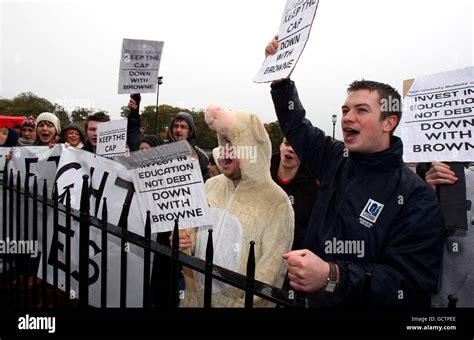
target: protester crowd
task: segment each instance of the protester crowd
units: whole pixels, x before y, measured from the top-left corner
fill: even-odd
[[[403,141],[393,134],[401,119],[401,104],[395,108],[381,107],[382,100],[401,101],[401,95],[388,84],[368,80],[355,81],[348,86],[346,99],[342,106],[342,142],[331,138],[308,120],[294,82],[288,78],[271,83],[271,92],[276,114],[285,137],[281,142],[279,153],[272,156],[268,134],[256,115],[210,106],[205,115],[207,125],[218,134],[219,145],[210,156],[196,145],[197,130],[192,116],[185,112],[177,113],[169,123],[167,142],[152,134],[143,134],[140,121],[140,94],[130,95],[126,143],[130,151],[145,150],[165,144],[186,140],[191,146],[199,165],[211,208],[221,209],[222,215],[214,227],[218,228],[224,242],[237,243],[235,271],[245,275],[249,242],[255,241],[257,280],[300,294],[308,307],[346,307],[369,306],[391,308],[474,307],[474,243],[472,205],[474,197],[474,165],[466,164],[465,173],[468,229],[445,229],[444,218],[437,195],[437,187],[453,185],[458,179],[448,164],[435,162],[426,164],[426,170],[418,175],[403,163]],[[75,123],[63,128],[54,113],[44,112],[36,116],[29,116],[22,122],[20,134],[12,128],[2,128],[0,132],[0,147],[52,146],[57,143],[95,153],[97,146],[97,125],[111,120],[107,114],[95,113],[88,116],[82,126]],[[195,229],[180,234],[180,248],[201,257],[207,234]],[[213,307],[243,307],[243,294],[224,286],[213,295]],[[186,292],[182,307],[202,307],[202,289],[187,287],[182,277],[179,284]],[[157,302],[170,292],[168,279],[154,275],[151,280]],[[257,157],[255,162],[245,157],[236,157],[232,150],[246,146],[256,147]],[[154,263],[154,272],[168,271],[171,265],[164,257]],[[265,48],[266,55],[276,54],[278,46],[276,37]],[[156,240],[160,243],[169,246],[172,233],[161,233]]]

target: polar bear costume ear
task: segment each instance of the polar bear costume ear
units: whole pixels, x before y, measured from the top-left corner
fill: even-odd
[[[209,106],[205,113],[204,117],[207,124],[211,130],[216,131],[220,135],[225,135],[229,133],[237,124],[237,120],[236,116],[234,112],[220,105],[214,104]]]
[[[251,114],[251,121],[250,121],[252,129],[253,135],[258,143],[263,143],[266,139],[267,133],[264,126],[261,122],[259,118],[254,114]]]

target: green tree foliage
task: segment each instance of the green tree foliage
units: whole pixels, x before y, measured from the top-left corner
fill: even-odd
[[[37,96],[31,92],[25,92],[18,95],[11,100],[7,99],[0,99],[0,113],[4,115],[19,116],[28,116],[32,115],[36,116],[43,112],[53,112],[56,106],[46,99]]]
[[[209,128],[205,121],[204,116],[204,111],[200,111],[196,113],[193,113],[193,117],[195,122],[197,134],[197,145],[202,148],[207,149],[212,149],[218,146],[217,136],[215,132]]]
[[[87,117],[87,116],[93,112],[93,110],[89,108],[82,108],[76,107],[71,113],[72,122],[75,123],[81,124],[82,127],[84,121]]]
[[[68,114],[63,107],[57,104],[54,104],[54,109],[53,113],[59,118],[61,126],[61,130],[62,129],[66,127],[72,123]]]
[[[0,99],[0,114],[15,116],[31,116],[29,115],[37,116],[43,112],[50,112],[56,115],[59,118],[62,128],[70,124],[70,118],[68,114],[62,106],[57,104],[53,104],[45,98],[42,98],[30,92],[26,92],[18,95],[12,99]]]

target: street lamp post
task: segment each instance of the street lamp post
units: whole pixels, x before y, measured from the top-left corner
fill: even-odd
[[[335,137],[335,126],[337,119],[337,115],[333,114],[332,117],[333,131],[333,135],[332,133],[333,140]]]
[[[157,129],[158,123],[158,110],[159,92],[159,86],[163,83],[162,78],[164,77],[160,76],[158,78],[157,92],[156,105],[156,110],[155,115],[156,113],[155,120],[155,134],[159,136]]]

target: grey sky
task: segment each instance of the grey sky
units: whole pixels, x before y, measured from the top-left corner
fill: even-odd
[[[240,108],[257,113],[265,123],[276,120],[267,84],[255,84],[252,80],[264,59],[264,47],[276,33],[286,0],[254,0],[224,1],[220,0],[82,1],[0,1],[0,96],[10,98],[22,92],[31,91],[71,110],[75,105],[102,108],[118,118],[121,106],[128,103],[128,95],[117,95],[119,64],[123,38],[165,41],[160,70],[164,83],[160,88],[160,103],[190,108],[206,108],[209,104],[218,103],[234,109]],[[297,83],[301,99],[313,123],[332,133],[331,114],[339,114],[347,86],[352,80],[363,78],[387,82],[401,91],[404,79],[473,65],[473,2],[469,0],[401,0],[397,1],[365,0],[320,0],[309,42],[292,76]],[[143,94],[143,105],[153,105],[157,99],[155,94]],[[339,117],[335,137],[340,136]]]

